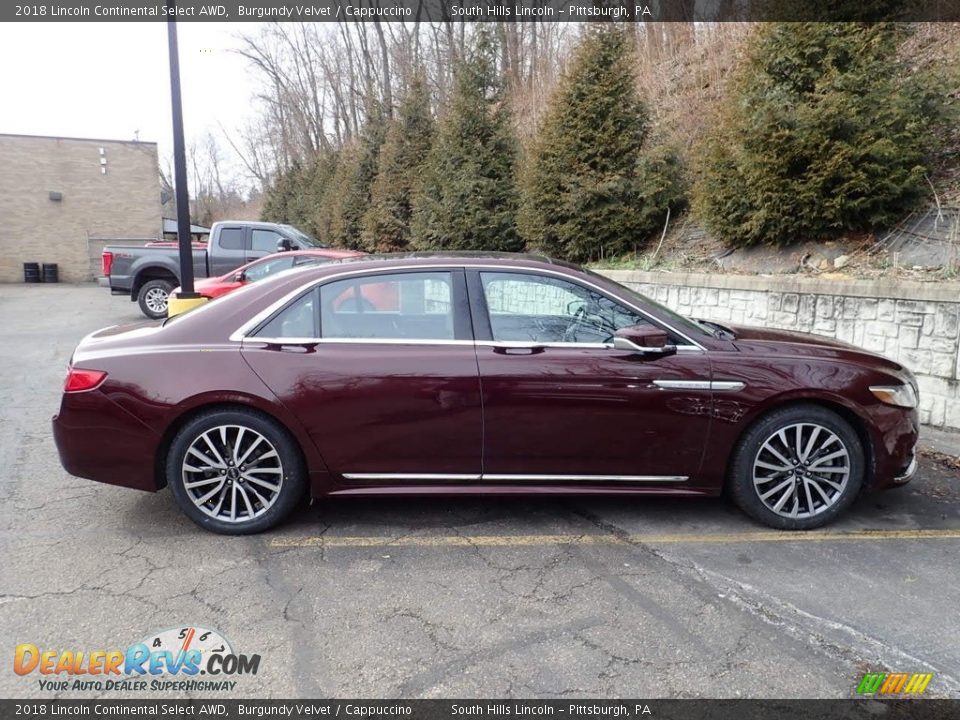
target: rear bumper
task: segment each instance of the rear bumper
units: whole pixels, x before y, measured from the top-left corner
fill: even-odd
[[[62,466],[71,475],[100,482],[147,491],[158,491],[155,467],[155,454],[160,438],[139,420],[105,396],[99,389],[88,392],[64,394],[60,412],[52,418],[53,435]]]

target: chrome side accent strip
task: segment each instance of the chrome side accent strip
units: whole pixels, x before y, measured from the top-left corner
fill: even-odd
[[[621,483],[642,482],[646,483],[657,482],[685,482],[690,479],[686,476],[629,475],[560,475],[538,474],[483,474],[481,481],[500,482],[527,481],[546,482],[556,481],[565,482],[588,482],[599,483],[610,482]]]
[[[733,392],[742,390],[746,387],[745,383],[738,381],[711,381],[711,389],[715,391],[728,391]]]
[[[653,384],[659,388],[664,389],[706,390],[711,390],[711,385],[710,381],[662,380],[654,380]]]
[[[911,478],[916,473],[918,466],[918,462],[916,456],[913,456],[909,465],[902,475],[895,476],[894,481],[900,483],[905,482]]]
[[[229,341],[242,342],[248,332],[277,311],[309,289],[332,280],[358,275],[389,274],[412,270],[441,271],[477,269],[477,270],[512,271],[553,276],[578,284],[589,286],[605,297],[632,309],[645,317],[688,341],[690,345],[678,345],[678,349],[696,348],[697,351],[705,351],[704,347],[688,336],[634,304],[619,298],[613,299],[604,288],[581,278],[545,268],[503,265],[470,264],[466,265],[458,264],[454,261],[449,264],[395,266],[376,268],[356,269],[328,275],[307,282],[276,301],[244,323],[229,336]],[[306,272],[309,266],[301,268],[294,268],[285,272]],[[203,307],[209,307],[212,303],[206,303]],[[569,345],[580,345],[575,342]]]
[[[743,390],[747,385],[739,381],[718,381],[696,380],[654,380],[653,384],[662,389],[691,390],[708,390],[722,392],[727,392]]]
[[[396,473],[346,473],[342,476],[348,480],[372,482],[394,481],[392,480],[409,481],[511,482],[519,481],[536,482],[588,482],[599,483],[610,482],[619,483],[642,482],[686,482],[689,478],[685,476],[629,475],[560,475],[538,474],[476,474]]]
[[[345,473],[343,477],[349,480],[366,481],[375,482],[379,481],[402,480],[406,481],[410,480],[437,481],[478,481],[482,478],[480,474],[447,474],[425,473],[420,474],[412,473]]]

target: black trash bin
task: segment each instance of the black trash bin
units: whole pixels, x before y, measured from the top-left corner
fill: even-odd
[[[45,283],[58,283],[58,264],[54,263],[44,263],[42,266],[42,281]]]
[[[23,263],[24,281],[26,283],[38,283],[41,281],[40,274],[40,267],[38,263],[34,262]]]

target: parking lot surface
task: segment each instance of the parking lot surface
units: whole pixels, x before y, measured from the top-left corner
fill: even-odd
[[[960,698],[960,472],[948,457],[925,454],[919,475],[903,490],[863,497],[841,521],[816,533],[783,534],[755,525],[723,500],[605,499],[340,499],[313,503],[276,531],[253,537],[224,537],[202,532],[178,511],[169,492],[147,494],[70,477],[60,467],[50,430],[70,352],[84,334],[106,325],[142,320],[135,305],[94,286],[0,286],[4,339],[0,346],[0,465],[5,469],[0,484],[0,635],[5,639],[0,691],[3,697],[143,697],[125,692],[41,691],[36,675],[16,676],[10,666],[15,644],[87,651],[126,647],[162,629],[190,625],[220,630],[238,652],[262,655],[258,674],[238,678],[236,690],[220,697],[554,697],[565,696],[680,697],[851,697],[864,671],[934,672],[927,695]]]

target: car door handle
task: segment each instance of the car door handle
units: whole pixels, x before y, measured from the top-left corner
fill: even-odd
[[[519,355],[529,355],[541,353],[546,349],[546,345],[537,343],[495,343],[493,346],[493,351],[498,354]]]

